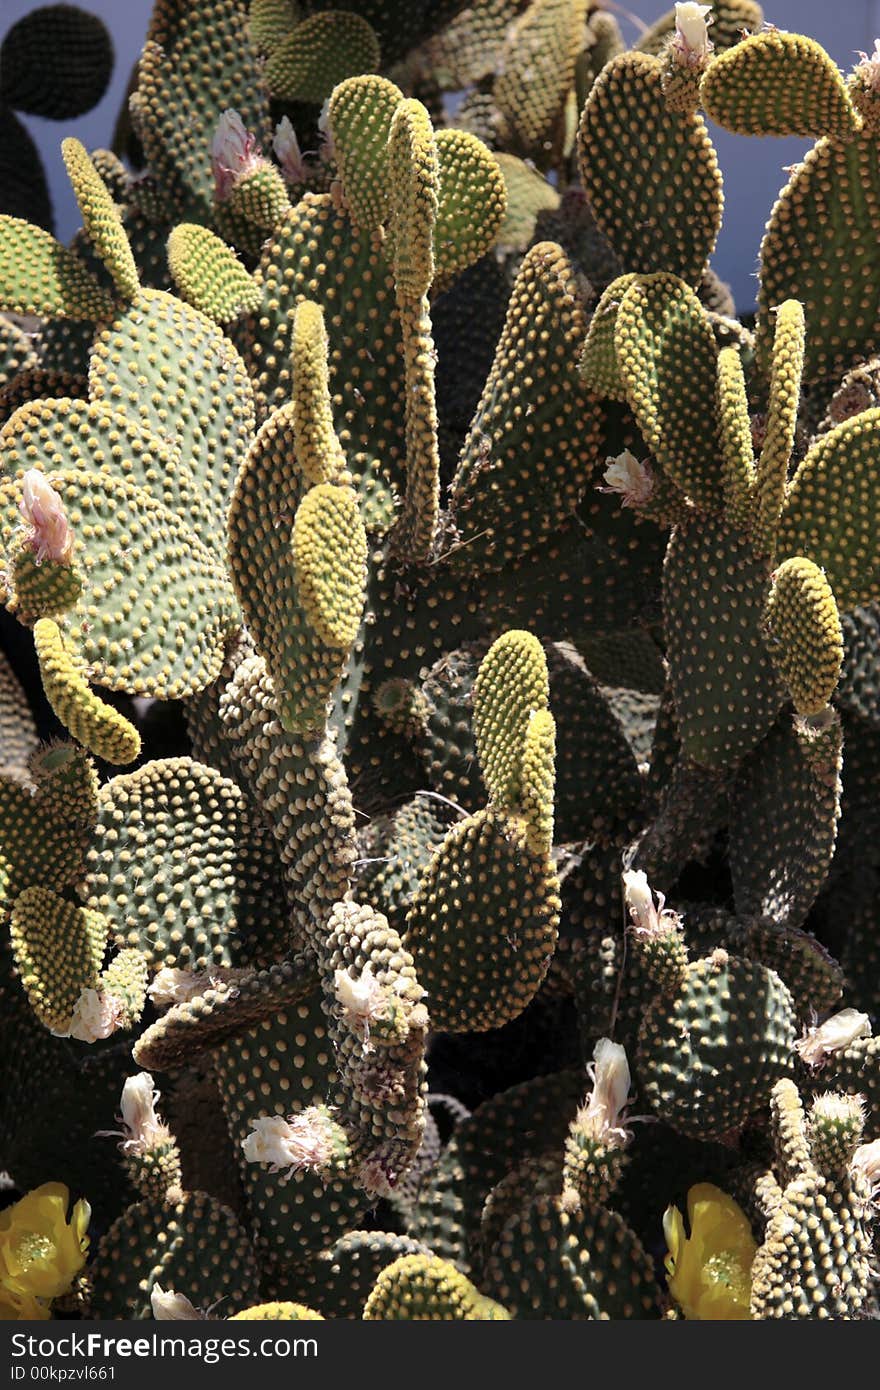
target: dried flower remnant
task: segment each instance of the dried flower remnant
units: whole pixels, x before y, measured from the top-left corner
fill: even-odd
[[[594,1141],[616,1146],[624,1145],[630,1137],[630,1132],[620,1121],[627,1105],[631,1086],[631,1074],[624,1047],[607,1038],[598,1039],[594,1049],[593,1062],[586,1067],[594,1086],[589,1097],[579,1112],[575,1122],[579,1130]]]
[[[74,539],[61,497],[40,469],[30,469],[24,475],[22,482],[22,500],[20,504],[20,511],[28,531],[26,544],[35,552],[35,561],[38,566],[45,561],[67,565],[71,562]]]
[[[163,1290],[158,1283],[153,1285],[150,1295],[152,1312],[155,1320],[205,1320],[205,1315],[193,1306],[191,1301],[183,1295],[172,1290]]]
[[[347,1145],[344,1134],[324,1106],[312,1106],[286,1119],[280,1116],[259,1117],[250,1121],[251,1132],[240,1142],[247,1162],[268,1164],[270,1173],[284,1172],[286,1182],[294,1173],[307,1170],[319,1172],[328,1170]]]

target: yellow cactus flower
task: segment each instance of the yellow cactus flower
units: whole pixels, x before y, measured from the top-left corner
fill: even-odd
[[[86,1232],[90,1216],[90,1205],[82,1198],[73,1207],[69,1224],[67,1219],[70,1197],[67,1187],[59,1183],[46,1183],[30,1192],[23,1198],[0,1214],[0,1291],[7,1302],[18,1298],[50,1300],[68,1291],[85,1262],[88,1243]],[[30,1309],[19,1316],[45,1316]]]
[[[757,1247],[746,1215],[731,1197],[711,1184],[698,1184],[688,1191],[688,1212],[690,1236],[686,1236],[683,1216],[673,1205],[664,1213],[663,1226],[669,1252],[665,1260],[669,1290],[688,1319],[711,1320],[745,1320],[750,1318],[751,1268]]]
[[[23,1320],[48,1320],[51,1316],[48,1302],[36,1298],[31,1295],[15,1293],[7,1289],[4,1285],[0,1284],[0,1321]]]

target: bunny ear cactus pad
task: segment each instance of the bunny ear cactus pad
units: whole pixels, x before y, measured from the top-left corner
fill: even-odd
[[[625,294],[638,278],[634,273],[614,279],[603,292],[593,311],[579,364],[580,373],[589,388],[601,396],[625,403],[627,399],[627,388],[618,368],[615,338],[618,311]]]
[[[521,791],[522,767],[531,713],[549,708],[549,672],[543,650],[538,640],[528,632],[513,630],[506,633],[495,642],[482,660],[474,687],[473,702],[473,723],[475,743],[484,782],[491,799],[503,808],[514,806]]]
[[[706,409],[715,396],[718,352],[709,321],[695,293],[681,280],[665,272],[636,278],[627,288],[617,311],[614,335],[618,372],[644,439],[667,478],[690,497],[699,509],[717,507],[722,495],[719,440],[713,412]]]
[[[154,760],[135,772],[106,781],[99,794],[99,812],[87,858],[87,874],[80,890],[84,902],[106,915],[118,947],[138,947],[152,968],[166,966],[197,971],[219,966],[263,964],[285,948],[289,932],[274,848],[253,816],[240,789],[213,769],[186,758]]]
[[[805,330],[803,306],[797,300],[788,300],[778,307],[772,354],[765,440],[756,466],[753,493],[754,519],[750,533],[755,554],[772,556],[788,479],[788,466],[795,438],[805,346]]]
[[[115,298],[97,281],[77,254],[58,243],[50,233],[22,219],[0,213],[0,309],[21,314],[90,321],[111,318],[115,310]]]
[[[85,673],[87,668],[67,650],[62,630],[50,618],[40,618],[34,626],[34,642],[45,695],[57,717],[74,738],[95,755],[114,765],[132,762],[140,755],[141,738],[134,726],[115,709],[102,700],[90,689]]]
[[[721,126],[737,134],[792,136],[833,136],[845,141],[855,133],[859,122],[840,71],[819,44],[804,36],[773,29],[748,37],[711,61],[702,79],[700,93],[707,115]]]
[[[747,531],[751,523],[753,512],[752,500],[755,481],[754,451],[750,425],[749,405],[741,355],[736,347],[726,347],[719,352],[717,362],[717,390],[716,399],[722,461],[722,481],[725,515],[738,530]]]
[[[102,100],[111,78],[114,59],[112,39],[100,17],[72,4],[39,5],[19,20],[6,32],[0,51],[0,68],[2,72],[2,103],[17,110],[51,120],[71,120],[88,112]]]
[[[439,167],[439,201],[433,239],[433,252],[435,264],[434,291],[441,292],[464,270],[475,263],[495,245],[507,212],[507,194],[505,181],[498,160],[476,136],[462,130],[442,129],[434,135]]]
[[[768,647],[775,666],[790,692],[797,713],[805,717],[818,715],[825,709],[837,686],[844,657],[844,644],[840,617],[834,595],[823,571],[801,555],[784,561],[775,573],[766,611]]]
[[[66,1032],[82,990],[96,987],[108,939],[108,923],[101,913],[77,907],[65,901],[52,891],[41,887],[30,887],[19,895],[12,910],[10,932],[13,954],[26,994],[40,1022],[52,1031]]]
[[[396,85],[383,77],[364,75],[340,83],[331,95],[328,108],[328,120],[344,196],[355,231],[367,236],[384,224],[387,219],[391,189],[388,174],[388,142],[395,113],[404,96]]]
[[[510,125],[521,153],[542,156],[545,152],[544,141],[551,142],[574,80],[576,58],[583,44],[585,18],[589,7],[588,0],[535,0],[511,26],[499,59],[498,75],[493,90],[495,103]]]
[[[181,223],[173,229],[168,239],[168,261],[172,277],[182,297],[205,315],[221,325],[232,322],[242,314],[256,311],[262,302],[262,290],[229,246],[207,228],[192,223]]]
[[[871,409],[841,423],[815,442],[797,470],[787,490],[780,520],[776,554],[781,558],[803,556],[822,568],[842,613],[880,597],[880,527],[878,523],[877,498],[880,491],[880,409]]]
[[[698,284],[714,247],[721,222],[723,200],[721,174],[704,121],[698,114],[669,111],[663,91],[663,65],[659,59],[640,53],[624,53],[605,66],[593,87],[582,112],[578,134],[578,155],[584,187],[597,223],[619,256],[626,271],[641,273],[668,271],[692,285]]]
[[[140,281],[131,248],[117,207],[107,187],[81,143],[72,137],[62,141],[62,154],[83,220],[85,232],[98,256],[112,279],[119,297],[124,301],[134,300],[140,288]]]
[[[196,1307],[209,1307],[221,1300],[226,1310],[245,1307],[259,1297],[259,1273],[247,1234],[231,1210],[201,1191],[161,1204],[147,1199],[126,1209],[104,1235],[94,1251],[89,1264],[91,1311],[94,1318],[146,1320],[152,1317],[150,1294],[154,1286],[183,1291]]]
[[[420,1320],[439,1321],[462,1320],[509,1320],[510,1315],[501,1305],[486,1297],[450,1262],[429,1254],[409,1254],[401,1257],[383,1270],[365,1304],[363,1315],[364,1320]]]
[[[459,536],[460,565],[495,570],[542,544],[574,510],[585,488],[590,465],[599,451],[601,414],[595,400],[587,393],[577,371],[577,359],[584,340],[586,325],[571,264],[560,246],[544,241],[532,247],[520,265],[494,361],[451,484],[450,507]],[[524,377],[531,380],[527,403],[523,405]]]
[[[379,44],[371,25],[355,12],[330,10],[311,15],[295,26],[290,33],[272,46],[263,74],[263,79],[273,98],[280,101],[321,104],[339,83],[350,77],[373,72],[380,66]]]
[[[754,556],[747,541],[719,517],[699,517],[676,529],[669,544],[663,571],[663,596],[668,658],[683,751],[706,767],[722,767],[739,759],[756,746],[771,727],[786,697],[775,673],[763,635],[764,612],[769,586],[768,566]]]

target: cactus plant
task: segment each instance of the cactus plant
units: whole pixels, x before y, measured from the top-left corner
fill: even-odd
[[[64,121],[101,87],[100,43],[60,50],[73,7],[45,6],[7,36],[0,94],[0,168],[18,160],[14,199],[0,214],[0,1164],[23,1198],[0,1232],[0,1306],[17,1317],[441,1320],[877,1317],[878,1288],[871,1250],[880,1090],[877,906],[880,767],[880,400],[876,290],[880,56],[864,57],[847,80],[813,39],[766,28],[753,0],[676,5],[629,49],[612,10],[583,0],[354,0],[346,9],[278,0],[157,0],[113,153],[65,136],[61,150],[83,223],[69,246],[54,240],[35,167],[12,110],[36,110],[41,86],[6,56],[52,45],[53,116]],[[762,246],[756,322],[740,320],[711,263],[724,211],[721,173],[706,118],[742,134],[799,134],[816,142],[778,197]],[[7,1247],[48,1183],[92,1204],[95,1225],[75,1287],[13,1270]]]

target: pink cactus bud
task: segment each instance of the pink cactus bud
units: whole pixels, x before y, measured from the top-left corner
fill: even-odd
[[[254,135],[246,129],[237,111],[230,109],[223,112],[218,123],[212,143],[212,167],[215,183],[215,197],[217,202],[224,202],[230,197],[238,181],[258,168],[264,163]]]
[[[289,118],[284,116],[277,126],[273,140],[273,150],[278,160],[283,178],[289,185],[304,184],[308,176],[308,169],[295,132]]]
[[[61,498],[42,471],[32,468],[25,473],[22,482],[22,500],[20,504],[20,511],[29,533],[26,544],[35,552],[37,566],[46,560],[65,565],[70,565],[74,539]]]

